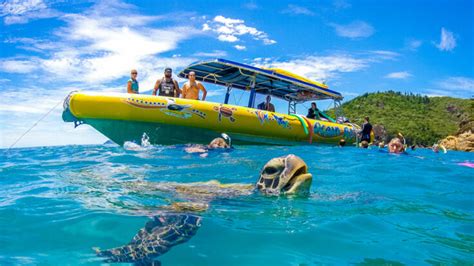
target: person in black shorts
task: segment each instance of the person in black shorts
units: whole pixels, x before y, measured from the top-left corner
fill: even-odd
[[[369,121],[369,117],[367,115],[364,119],[364,124],[362,125],[362,129],[360,133],[361,142],[364,141],[368,141],[366,142],[370,143],[370,135],[372,130],[372,126]]]

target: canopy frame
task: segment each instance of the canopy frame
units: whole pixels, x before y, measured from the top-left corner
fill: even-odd
[[[260,94],[269,95],[289,102],[292,101],[299,103],[310,101],[326,99],[343,99],[342,95],[335,91],[330,90],[317,83],[310,83],[305,80],[296,78],[296,77],[282,74],[272,70],[260,68],[223,59],[215,59],[213,60],[197,62],[190,65],[180,72],[178,76],[184,78],[188,78],[189,72],[194,71],[196,74],[196,80],[223,86],[250,91],[250,96],[248,106],[252,108],[255,104],[255,94]]]

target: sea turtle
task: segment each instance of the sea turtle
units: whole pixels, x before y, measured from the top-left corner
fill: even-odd
[[[266,195],[308,195],[312,180],[312,175],[308,172],[306,163],[300,158],[292,154],[282,157],[274,158],[265,164],[255,185],[251,184],[222,184],[218,181],[214,180],[206,182],[185,183],[165,182],[154,183],[146,182],[140,182],[128,183],[128,188],[132,190],[145,191],[151,190],[156,191],[177,193],[190,201],[176,202],[165,207],[166,211],[158,216],[154,216],[152,220],[146,223],[145,227],[140,230],[127,245],[102,251],[97,248],[96,252],[98,256],[107,258],[107,262],[150,262],[156,257],[165,253],[172,247],[187,241],[196,233],[201,224],[201,218],[197,213],[207,210],[209,202],[217,198],[226,198],[249,195],[257,191]]]

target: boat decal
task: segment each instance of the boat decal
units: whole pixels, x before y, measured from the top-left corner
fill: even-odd
[[[171,116],[179,118],[187,119],[193,116],[192,115],[192,114],[188,112],[183,112],[172,110],[164,109],[160,110],[165,114],[169,116]]]
[[[279,116],[273,113],[272,114],[274,119],[277,123],[281,127],[290,129],[291,127],[289,123],[289,120],[284,116]]]
[[[220,122],[222,121],[222,117],[228,118],[231,122],[235,122],[236,119],[233,116],[234,111],[238,110],[237,109],[233,107],[227,107],[223,106],[223,104],[218,105],[220,106],[214,106],[213,109],[218,112],[218,121]]]
[[[334,137],[339,136],[341,135],[341,131],[339,127],[335,126],[336,127],[328,126],[324,125],[319,123],[320,122],[315,122],[314,127],[314,134],[316,134],[323,137]]]
[[[124,102],[135,107],[149,109],[157,109],[166,108],[167,106],[167,104],[162,102],[154,102],[141,100],[141,99],[128,98],[124,100]]]
[[[183,118],[187,119],[193,115],[195,115],[203,119],[206,119],[206,114],[198,109],[189,109],[193,106],[188,104],[187,105],[177,104],[174,99],[166,99],[166,102],[159,102],[142,100],[142,99],[127,98],[124,102],[135,107],[147,109],[163,109],[162,112],[167,115],[173,116],[174,117]]]
[[[264,111],[257,110],[252,112],[253,113],[254,113],[262,125],[266,122],[268,122],[272,120],[270,116],[269,117],[269,113]]]
[[[203,112],[197,109],[192,109],[191,111],[193,114],[198,116],[204,119],[206,118],[206,113]]]
[[[350,128],[346,127],[345,126],[343,135],[345,139],[351,139],[356,137],[356,134],[354,130]]]

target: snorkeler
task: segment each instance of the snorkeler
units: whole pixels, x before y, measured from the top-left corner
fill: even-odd
[[[346,144],[346,142],[344,138],[342,138],[339,142],[339,147],[344,147]]]
[[[440,148],[441,149],[443,153],[447,153],[447,152],[446,148],[442,145],[438,144],[434,144],[432,147],[432,151],[436,153],[439,153]]]
[[[399,137],[395,137],[397,138],[394,138],[389,142],[388,147],[390,153],[403,153],[405,150],[404,146],[401,141]]]
[[[214,139],[207,145],[206,146],[198,144],[190,146],[185,148],[186,153],[200,153],[201,158],[202,157],[207,157],[208,153],[211,150],[224,149],[230,149],[232,148],[231,143],[231,139],[227,134],[223,133],[222,132],[221,137],[219,137]]]

